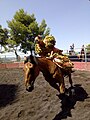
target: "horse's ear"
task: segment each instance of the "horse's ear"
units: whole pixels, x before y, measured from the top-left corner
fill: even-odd
[[[28,60],[26,56],[24,58],[24,64],[28,62]]]
[[[30,62],[33,64],[35,64],[34,56],[32,55],[30,55]]]
[[[30,60],[33,60],[33,55],[30,55]]]

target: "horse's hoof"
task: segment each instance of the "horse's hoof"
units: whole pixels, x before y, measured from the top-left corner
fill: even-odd
[[[61,99],[65,98],[65,93],[57,95],[59,98],[59,99],[63,100]]]
[[[30,86],[25,89],[29,92],[33,92],[32,91],[34,88],[34,86],[30,87]]]
[[[69,94],[70,96],[74,96],[75,94],[75,89],[73,87],[69,89]]]
[[[71,93],[74,97],[75,93],[75,90],[73,89],[71,89]]]

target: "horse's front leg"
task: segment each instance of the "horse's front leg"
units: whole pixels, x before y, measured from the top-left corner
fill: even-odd
[[[60,84],[58,85],[59,87],[59,92],[60,94],[64,94],[65,92],[65,88],[64,77],[62,73],[57,71],[56,71],[54,75],[53,76],[54,79],[55,77],[56,83]]]
[[[65,87],[63,79],[61,80],[62,79],[58,79],[58,81],[55,79],[50,80],[52,81],[48,81],[51,86],[57,90],[58,90],[59,94],[64,94],[65,92]],[[56,81],[57,81],[57,82],[56,83]]]
[[[57,92],[60,92],[60,88],[59,87],[57,83],[56,85],[56,81],[53,79],[46,82],[49,82],[50,85],[57,90],[59,91]]]

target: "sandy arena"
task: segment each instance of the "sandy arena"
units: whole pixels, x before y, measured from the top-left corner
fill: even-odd
[[[64,99],[61,99],[57,96],[58,92],[47,83],[44,78],[42,74],[40,74],[37,78],[35,82],[35,87],[33,91],[31,92],[27,92],[24,85],[24,81],[23,70],[19,68],[20,69],[0,69],[0,120],[90,120],[90,72],[80,71],[75,71],[72,75],[72,77],[74,85],[75,94],[73,97],[69,96],[66,95]],[[68,78],[65,78],[65,83],[67,88],[69,88]]]

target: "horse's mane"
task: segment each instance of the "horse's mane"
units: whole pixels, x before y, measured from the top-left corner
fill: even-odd
[[[26,62],[29,62],[35,65],[38,65],[41,71],[43,68],[44,71],[47,70],[51,72],[52,74],[54,72],[54,68],[55,69],[58,67],[52,60],[45,57],[39,57],[31,55],[29,56],[28,57]]]
[[[43,57],[36,57],[37,63],[37,64],[39,67],[41,72],[48,74],[49,73],[51,75],[53,75],[58,68],[59,70],[59,68],[56,64],[55,65],[53,61],[47,58]]]

